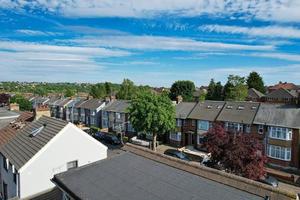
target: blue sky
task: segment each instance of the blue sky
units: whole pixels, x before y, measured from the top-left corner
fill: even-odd
[[[176,80],[193,80],[197,86],[207,85],[211,78],[224,82],[229,74],[235,74],[245,76],[254,70],[263,75],[266,84],[274,84],[281,80],[300,84],[300,0],[292,0],[179,0],[75,0],[71,1],[61,0],[0,0],[0,80],[5,81],[92,82],[110,81],[120,83],[124,78],[128,78],[139,84],[148,84],[154,86],[169,86]]]

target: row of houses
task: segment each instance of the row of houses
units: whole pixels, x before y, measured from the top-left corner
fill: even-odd
[[[191,145],[198,149],[203,150],[203,144],[205,139],[205,135],[215,122],[221,123],[228,132],[241,132],[245,134],[251,134],[259,138],[265,148],[264,152],[268,157],[269,163],[275,165],[286,168],[300,168],[299,152],[300,142],[299,134],[300,126],[300,108],[292,104],[281,104],[258,102],[250,102],[244,101],[240,102],[224,101],[206,101],[202,102],[181,102],[176,105],[176,131],[169,134],[165,140],[170,144],[177,147],[187,146]],[[87,100],[65,98],[67,99],[60,99],[51,104],[51,116],[75,123],[82,123],[88,126],[100,127],[102,131],[109,132],[122,132],[129,136],[136,134],[132,126],[129,121],[129,114],[126,112],[131,102],[124,100],[118,100],[114,99],[108,100],[91,99]]]
[[[183,102],[176,105],[176,131],[169,135],[169,144],[180,147],[184,146],[191,145],[199,149],[203,149],[203,141],[207,132],[215,122],[221,123],[228,132],[235,133],[251,134],[258,138],[264,146],[264,152],[267,156],[270,164],[286,168],[299,168],[299,154],[300,140],[299,136],[300,132],[300,108],[295,105],[279,104],[272,104],[253,102],[235,102],[213,101],[206,101],[197,103]]]

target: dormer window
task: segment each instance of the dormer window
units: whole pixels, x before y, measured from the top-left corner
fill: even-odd
[[[232,107],[234,106],[229,105],[225,108],[230,109],[234,108]]]
[[[238,106],[238,110],[244,110],[244,106]]]

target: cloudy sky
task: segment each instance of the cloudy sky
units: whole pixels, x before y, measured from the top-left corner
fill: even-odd
[[[224,82],[229,74],[236,74],[246,76],[249,72],[254,70],[262,74],[267,85],[282,81],[300,83],[300,0],[160,0],[27,0],[0,0],[0,81],[14,81],[85,82],[121,82],[123,78],[130,78],[138,84],[148,84],[154,86],[170,86],[174,80],[192,80],[198,85],[207,85],[211,77]]]

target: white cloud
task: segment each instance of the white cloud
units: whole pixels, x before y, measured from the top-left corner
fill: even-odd
[[[279,38],[300,38],[300,29],[294,27],[288,26],[275,26],[255,27],[244,27],[236,26],[216,25],[206,25],[198,27],[200,30],[205,31],[221,33],[239,34],[243,34],[251,36],[271,37],[272,38],[276,37]]]
[[[44,31],[34,30],[24,29],[20,29],[16,31],[18,33],[27,35],[32,36],[52,36],[63,35],[60,33],[52,32]]]
[[[253,53],[255,54],[250,54],[250,56],[252,56],[268,58],[278,59],[290,61],[300,62],[300,55],[294,54],[278,53]],[[245,56],[247,56],[246,54]]]
[[[152,17],[163,14],[169,14],[179,16],[199,16],[204,14],[208,14],[218,16],[226,16],[230,15],[233,18],[237,18],[241,16],[245,18],[254,18],[266,20],[287,21],[299,22],[300,18],[300,0],[240,0],[160,0],[113,0],[75,0],[71,1],[59,0],[38,0],[34,1],[16,0],[0,0],[0,7],[5,8],[15,8],[15,9],[27,7],[34,9],[40,9],[47,10],[51,12],[58,12],[66,16],[75,17],[148,17]]]
[[[94,37],[75,39],[70,41],[81,45],[109,47],[125,49],[146,50],[163,50],[186,51],[199,51],[206,50],[210,51],[231,50],[255,50],[260,51],[269,50],[273,50],[275,47],[271,45],[252,45],[236,44],[216,42],[207,42],[199,41],[189,38],[170,37],[158,36],[136,36],[132,35],[130,36],[107,36],[94,38]]]

